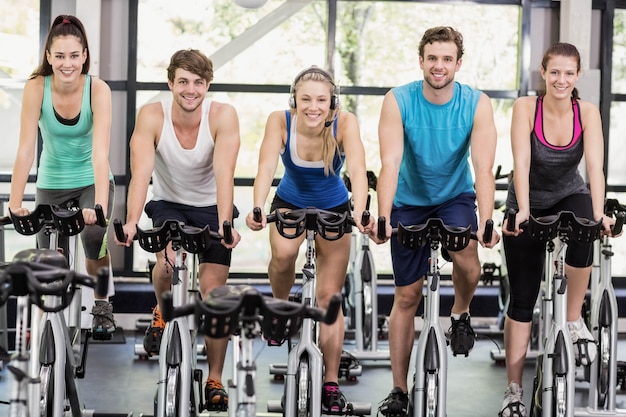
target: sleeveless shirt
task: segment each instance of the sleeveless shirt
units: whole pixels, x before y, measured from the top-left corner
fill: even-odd
[[[182,147],[175,133],[171,115],[172,111],[173,99],[161,100],[164,116],[163,125],[158,145],[156,149],[155,164],[153,175],[153,200],[162,200],[197,207],[205,207],[217,204],[217,196],[216,183],[213,170],[214,142],[209,126],[208,115],[211,104],[211,100],[204,100],[202,106],[202,114],[196,143],[193,149],[186,149]]]
[[[578,100],[572,98],[573,120],[574,124],[571,142],[564,146],[557,146],[550,144],[543,134],[543,96],[537,97],[533,129],[530,136],[531,156],[529,179],[529,200],[531,209],[542,209],[551,207],[567,196],[575,194],[590,194],[589,190],[578,170],[579,164],[583,156],[584,150],[583,131]],[[507,207],[518,209],[514,185],[512,181],[509,185],[507,200]]]
[[[431,103],[423,96],[423,80],[409,83],[392,89],[400,110],[404,131],[404,149],[398,177],[397,191],[394,200],[395,206],[433,206],[441,204],[465,192],[474,192],[473,180],[468,159],[469,155],[470,139],[476,110],[481,92],[466,85],[455,82],[453,96],[451,100],[441,105]]]
[[[85,73],[84,85],[80,112],[75,123],[64,123],[56,113],[53,107],[51,84],[51,76],[45,76],[41,111],[38,124],[43,141],[41,157],[37,173],[37,187],[41,189],[70,189],[94,185],[94,174],[92,160],[93,136],[93,115],[91,107],[91,77]],[[111,180],[112,174],[108,173]]]
[[[334,174],[325,175],[323,161],[304,161],[297,156],[296,115],[291,116],[289,111],[285,111],[287,126],[287,137],[285,147],[281,152],[281,156],[285,170],[276,191],[278,197],[298,207],[315,207],[321,209],[330,209],[347,202],[349,198],[347,189],[344,182],[339,175],[346,156],[342,153],[336,154],[333,161]],[[333,136],[336,137],[337,121],[336,118],[333,127]]]

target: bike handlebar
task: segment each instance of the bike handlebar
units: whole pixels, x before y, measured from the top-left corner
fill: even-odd
[[[102,298],[106,297],[108,291],[109,271],[106,267],[100,268],[95,278],[85,274],[81,274],[68,268],[66,257],[56,250],[48,249],[27,249],[19,252],[15,255],[12,262],[4,265],[0,273],[0,306],[4,304],[9,295],[21,296],[28,295],[31,303],[36,305],[42,310],[48,312],[58,312],[68,307],[72,300],[77,285],[87,286],[94,289],[97,297]],[[58,305],[46,304],[46,296],[55,296],[60,298]]]
[[[175,318],[194,314],[198,330],[202,334],[212,338],[224,338],[243,328],[249,328],[256,323],[260,323],[262,331],[266,338],[283,339],[294,336],[299,330],[305,317],[330,325],[336,321],[341,305],[341,294],[333,295],[326,310],[291,301],[277,299],[273,297],[264,295],[255,288],[245,285],[234,286],[226,285],[212,290],[204,301],[198,295],[195,302],[174,308],[172,294],[168,291],[162,295],[162,318],[168,322]]]
[[[228,244],[233,243],[232,226],[229,221],[224,221],[222,228],[224,236],[210,229],[208,225],[201,228],[186,225],[181,221],[173,220],[167,220],[160,226],[149,229],[141,229],[138,225],[136,228],[137,232],[133,240],[138,240],[140,245],[145,251],[154,253],[159,252],[166,248],[168,242],[179,242],[187,252],[196,254],[201,252],[209,247],[212,239],[219,241],[223,239]],[[119,242],[126,242],[128,236],[124,233],[121,220],[115,219],[113,224],[116,237]]]
[[[0,223],[4,225],[13,224],[15,229],[19,234],[26,235],[33,235],[37,233],[46,225],[54,226],[58,233],[64,236],[73,236],[79,234],[83,230],[85,226],[82,209],[75,210],[62,208],[57,205],[47,204],[38,204],[36,208],[27,215],[20,216],[15,214],[9,209],[10,216],[5,216],[1,218]],[[97,219],[96,224],[106,228],[107,224],[101,204],[96,204],[94,208]]]
[[[547,242],[559,236],[579,242],[584,243],[589,243],[599,238],[602,228],[602,221],[593,221],[585,218],[577,217],[572,211],[560,211],[555,215],[536,217],[531,215],[528,220],[520,223],[520,229],[528,230],[531,238],[544,242]],[[517,212],[513,209],[509,209],[507,213],[507,230],[511,231],[515,230],[515,221]],[[623,218],[620,222],[623,224]]]
[[[464,228],[447,226],[440,218],[429,218],[425,224],[406,226],[400,225],[396,228],[392,228],[392,236],[398,236],[403,245],[414,249],[418,246],[422,246],[431,241],[436,241],[442,243],[443,247],[448,250],[457,251],[466,247],[470,239],[478,240],[476,233],[471,231],[470,227]],[[492,219],[488,219],[485,225],[485,229],[483,235],[483,241],[488,243],[492,240],[494,224]],[[380,240],[386,238],[386,218],[382,216],[378,218],[377,227],[377,235]],[[408,233],[412,235],[408,240],[399,233]]]
[[[306,208],[284,211],[275,210],[274,213],[266,216],[267,223],[276,222],[277,229],[281,236],[291,239],[298,237],[306,230],[314,230],[323,238],[327,240],[339,240],[351,226],[356,226],[355,220],[346,213],[339,213],[307,206]],[[258,206],[253,209],[253,218],[257,223],[262,221],[261,209]],[[369,211],[365,210],[362,214],[361,223],[364,226],[368,224],[370,215]],[[289,233],[284,229],[295,229],[294,233]]]

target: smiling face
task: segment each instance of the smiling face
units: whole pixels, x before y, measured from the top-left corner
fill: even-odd
[[[303,122],[310,127],[315,127],[320,125],[330,118],[331,109],[330,109],[333,87],[329,81],[319,81],[308,79],[310,80],[299,81],[296,86],[295,93],[296,106],[299,122]]]
[[[572,96],[572,92],[579,77],[578,61],[575,57],[559,55],[552,55],[547,62],[546,66],[541,68],[541,74],[546,86],[546,94],[559,98],[568,98]]]
[[[183,111],[192,112],[201,106],[209,87],[207,81],[199,75],[180,68],[175,69],[174,81],[168,81],[168,85],[173,94],[174,101]]]
[[[423,71],[424,81],[432,88],[436,90],[444,89],[454,81],[455,73],[460,69],[461,63],[461,59],[457,59],[457,54],[458,48],[454,42],[435,42],[424,45],[423,55],[419,59],[420,67]]]
[[[87,56],[87,52],[77,37],[69,35],[67,36],[59,36],[55,38],[51,44],[50,49],[46,51],[47,60],[52,68],[54,74],[60,81],[67,82],[75,81],[81,74]]]

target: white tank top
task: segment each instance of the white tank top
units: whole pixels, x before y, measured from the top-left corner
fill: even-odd
[[[196,143],[194,149],[184,149],[176,136],[171,118],[172,104],[172,98],[161,102],[164,114],[163,126],[160,137],[159,143],[156,149],[155,166],[153,176],[153,199],[178,203],[198,207],[212,206],[217,204],[216,184],[213,169],[214,140],[211,135],[209,127],[208,116],[211,100],[204,100],[202,107],[202,115]]]

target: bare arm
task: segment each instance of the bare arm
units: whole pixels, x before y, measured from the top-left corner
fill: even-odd
[[[136,227],[141,217],[154,167],[156,142],[163,123],[163,114],[159,103],[151,103],[141,108],[138,114],[133,133],[130,142],[130,154],[131,176],[127,200],[127,216],[124,231],[127,236],[126,246],[130,246],[133,238],[136,233]]]
[[[278,163],[279,155],[284,143],[286,132],[285,112],[281,111],[275,111],[270,114],[266,123],[264,136],[262,142],[259,154],[257,173],[254,183],[253,194],[253,206],[261,208],[263,214],[264,213],[265,203],[270,190]],[[253,230],[261,230],[266,224],[265,214],[260,223],[254,220],[251,212],[246,218],[246,222],[249,228]]]
[[[109,193],[109,156],[112,112],[111,91],[107,84],[99,78],[92,77],[92,96],[93,128],[92,151],[92,162],[94,173],[95,199],[94,204],[101,204],[106,218],[107,214]],[[95,212],[93,220],[95,224]]]
[[[583,125],[584,141],[584,151],[588,178],[590,186],[594,219],[592,219],[597,221],[602,220],[604,225],[605,232],[610,233],[610,227],[614,220],[604,217],[605,178],[603,170],[604,160],[604,142],[601,118],[598,108],[591,103],[580,101]]]
[[[209,112],[209,124],[214,127],[213,135],[215,142],[213,165],[217,188],[217,203],[220,233],[223,233],[222,226],[224,221],[232,222],[232,217],[234,202],[234,177],[237,158],[240,146],[240,133],[238,116],[234,107],[228,104],[213,102]],[[224,246],[231,248],[235,247],[241,238],[233,227],[233,242],[229,244],[223,242]]]
[[[385,96],[382,106],[378,129],[381,164],[381,170],[378,179],[377,187],[378,201],[378,216],[384,216],[387,220],[387,227],[386,238],[382,240],[376,238],[376,233],[371,234],[372,238],[378,243],[382,243],[390,237],[391,233],[390,216],[394,198],[397,188],[398,176],[404,148],[404,132],[400,110],[393,92],[389,91]]]
[[[12,174],[10,198],[9,201],[9,209],[18,215],[23,215],[28,214],[28,210],[22,207],[25,188],[27,183],[30,170],[34,162],[38,132],[38,122],[40,115],[43,96],[43,77],[38,77],[27,81],[24,88],[20,120],[20,132],[18,148]]]
[[[471,158],[475,175],[475,185],[477,200],[479,219],[479,228],[477,235],[480,243],[487,247],[492,247],[499,241],[499,236],[495,230],[492,236],[491,242],[484,242],[482,234],[484,231],[486,221],[492,217],[494,202],[495,181],[493,173],[493,168],[497,143],[497,134],[494,121],[492,105],[489,98],[486,94],[482,93],[474,117],[474,121],[471,136]]]
[[[370,217],[370,223],[364,227],[361,223],[362,213],[366,208],[368,193],[368,184],[365,159],[365,153],[360,134],[360,131],[357,119],[352,113],[346,112],[341,112],[339,118],[338,127],[339,125],[338,139],[343,146],[346,157],[346,167],[350,178],[352,193],[354,204],[354,211],[353,215],[359,229],[363,233],[369,233],[372,229],[374,221],[373,217]]]
[[[523,97],[516,100],[513,107],[511,129],[511,143],[514,163],[513,176],[516,197],[519,211],[516,217],[515,235],[520,234],[519,224],[529,218],[530,212],[530,201],[529,196],[530,188],[529,181],[531,154],[530,141],[530,136],[533,125],[534,109],[536,102],[536,97]],[[504,234],[507,228],[503,227]]]

